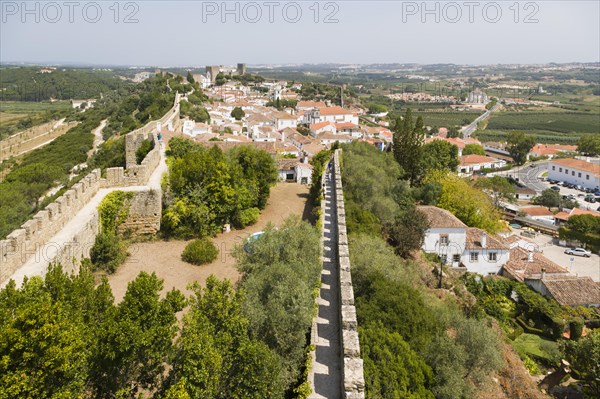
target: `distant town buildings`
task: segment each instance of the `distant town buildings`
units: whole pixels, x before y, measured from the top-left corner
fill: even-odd
[[[473,91],[471,92],[470,92],[467,98],[466,103],[473,104],[487,104],[489,101],[488,95],[480,91]]]

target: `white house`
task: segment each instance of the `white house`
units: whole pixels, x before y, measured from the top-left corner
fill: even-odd
[[[273,114],[275,121],[275,128],[278,130],[282,130],[286,128],[297,128],[297,117],[286,112],[280,111],[282,112],[277,112]]]
[[[359,124],[359,118],[353,111],[337,106],[333,107],[328,107],[315,109],[305,112],[304,117],[305,123],[312,124],[322,122],[342,123],[347,122],[357,125]]]
[[[465,174],[471,174],[482,169],[494,168],[500,168],[506,165],[506,161],[505,160],[474,154],[460,156],[459,172]]]
[[[525,213],[530,219],[542,222],[549,224],[554,224],[554,214],[549,210],[545,207],[523,207],[518,211]]]
[[[600,165],[573,158],[568,158],[564,159],[553,159],[548,164],[548,179],[553,180],[560,181],[580,186],[584,188],[596,189],[600,189]]]
[[[310,185],[311,184],[312,166],[308,162],[308,158],[304,157],[301,159],[282,159],[278,161],[278,170],[279,180],[285,182],[293,182]]]
[[[197,123],[193,120],[184,120],[183,125],[183,133],[193,138],[199,135],[207,134],[212,132],[210,126],[204,123]]]
[[[424,252],[437,254],[445,265],[453,267],[466,267],[468,271],[485,275],[498,273],[509,258],[509,246],[502,241],[499,237],[490,235],[482,230],[468,227],[451,213],[446,210],[432,206],[419,206],[418,210],[424,213],[429,221],[430,227],[426,232],[422,248]]]
[[[463,254],[466,242],[466,234],[467,226],[448,211],[434,206],[419,206],[418,210],[424,213],[429,221],[430,227],[426,232],[423,246],[422,247],[423,251],[439,255],[443,263],[455,267],[460,266],[462,254]]]
[[[310,131],[311,136],[316,136],[322,133],[327,132],[331,134],[336,134],[337,130],[335,126],[336,125],[331,122],[328,121],[317,123],[309,125]]]
[[[490,235],[481,229],[473,228],[468,228],[466,234],[466,246],[461,258],[462,263],[469,271],[483,275],[492,274],[498,274],[504,265],[509,261],[510,255],[510,248],[498,236]]]

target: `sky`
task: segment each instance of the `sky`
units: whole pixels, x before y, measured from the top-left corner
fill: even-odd
[[[125,1],[84,1],[66,0],[29,2],[0,0],[0,62],[157,66],[200,66],[212,64],[230,65],[241,61],[248,64],[341,63],[393,63],[516,64],[559,62],[600,62],[600,0],[482,1],[314,1],[165,1],[161,0]]]

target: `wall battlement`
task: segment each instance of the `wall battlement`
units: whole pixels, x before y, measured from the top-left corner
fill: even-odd
[[[0,240],[0,285],[5,282],[31,259],[35,257],[37,262],[43,262],[46,268],[49,263],[60,262],[67,272],[77,272],[79,263],[82,258],[89,257],[89,252],[99,231],[99,225],[97,212],[77,231],[69,232],[67,242],[55,243],[49,242],[98,192],[102,188],[145,186],[160,162],[161,156],[156,133],[157,128],[170,124],[176,127],[179,122],[179,93],[177,93],[174,106],[158,121],[151,121],[141,128],[128,133],[126,137],[126,156],[133,152],[133,163],[127,168],[107,168],[106,178],[101,178],[101,169],[95,169],[45,208],[37,213],[20,227],[9,234],[4,240]],[[160,228],[161,208],[161,193],[156,190],[138,191],[133,199],[129,217],[124,225],[136,234],[149,234],[157,232]],[[135,161],[136,142],[140,144],[146,137],[154,140],[155,146],[146,156],[139,166]],[[134,144],[128,148],[128,143]]]
[[[363,367],[363,359],[361,358],[359,338],[357,327],[358,326],[354,301],[354,297],[351,274],[351,265],[350,261],[343,194],[340,165],[341,150],[337,149],[334,154],[335,198],[336,207],[338,258],[341,312],[340,329],[341,354],[343,362],[342,379],[344,397],[350,399],[365,399],[365,385]]]

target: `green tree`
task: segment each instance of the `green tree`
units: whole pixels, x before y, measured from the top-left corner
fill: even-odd
[[[395,122],[393,148],[396,161],[400,164],[404,172],[404,177],[409,180],[412,184],[416,184],[421,177],[421,166],[422,148],[424,137],[423,121],[421,116],[417,117],[417,122],[413,126],[411,109],[409,107],[403,119],[399,118]]]
[[[500,207],[500,201],[505,200],[503,201],[514,202],[515,200],[515,195],[516,191],[514,186],[506,178],[499,176],[487,177],[489,178],[478,179],[475,184],[475,188],[476,187],[489,192],[491,195],[493,202],[496,207]]]
[[[240,120],[245,116],[245,112],[240,107],[236,107],[232,110],[231,115],[233,117],[238,121]]]
[[[427,174],[429,170],[439,170],[456,171],[460,162],[458,156],[458,147],[444,140],[434,140],[422,146],[422,156],[421,161],[423,173]]]
[[[462,138],[463,135],[462,134],[459,127],[457,126],[452,126],[448,128],[447,137],[450,138]]]
[[[374,103],[373,103],[368,106],[368,110],[370,114],[375,114],[384,113],[388,111],[388,109],[385,105]]]
[[[195,79],[194,79],[192,74],[190,70],[189,72],[188,70],[186,79],[189,83],[193,84],[195,83]]]
[[[587,337],[583,337],[576,341],[563,341],[561,347],[566,358],[570,363],[575,376],[583,381],[584,387],[584,393],[585,397],[590,399],[600,397],[600,380],[598,377],[600,374],[600,330],[592,330]]]
[[[465,180],[455,175],[448,173],[436,172],[429,175],[426,181],[440,184],[442,188],[438,206],[451,212],[464,223],[471,227],[477,227],[492,232],[496,232],[500,228],[499,215],[489,197],[482,191],[472,186]],[[465,202],[465,198],[470,199]]]
[[[395,249],[395,253],[405,258],[410,256],[413,251],[420,250],[423,244],[425,236],[425,232],[430,226],[426,216],[415,208],[411,210],[405,211],[395,219],[393,223],[386,225],[384,230],[389,242]]]
[[[159,296],[163,288],[163,282],[154,275],[142,272],[134,280],[130,282],[123,300],[100,325],[97,332],[96,342],[91,359],[90,379],[95,382],[93,388],[98,398],[107,398],[120,392],[127,392],[134,396],[139,390],[156,387],[165,370],[165,366],[172,355],[174,338],[177,331],[177,321],[175,313],[183,309],[184,297],[178,290],[169,291],[162,300]]]
[[[400,334],[388,331],[383,325],[369,325],[363,328],[359,328],[361,343],[361,350],[364,360],[364,369],[367,391],[367,397],[374,398],[413,398],[434,399],[433,393],[429,390],[433,383],[434,378],[431,369],[419,355],[410,348],[409,344],[405,342]]]
[[[559,206],[561,202],[561,198],[559,192],[551,189],[544,189],[539,197],[535,198],[534,203],[548,207],[548,209]]]
[[[279,359],[265,344],[248,336],[248,321],[241,311],[244,300],[242,291],[235,291],[228,280],[220,281],[211,275],[206,282],[206,286],[203,290],[197,282],[193,287],[194,295],[190,301],[190,311],[185,317],[181,337],[178,342],[180,352],[174,363],[173,377],[177,379],[181,378],[186,391],[192,397],[203,397],[220,399],[233,398],[237,399],[250,398],[260,399],[268,397],[282,398],[284,388],[281,383]]]
[[[597,135],[584,135],[580,137],[580,138],[577,144],[577,151],[585,155],[594,156],[600,154],[600,137]]]
[[[517,165],[523,165],[527,160],[528,154],[535,144],[535,140],[533,137],[529,136],[522,132],[518,131],[513,131],[508,133],[507,138],[507,149],[512,158]]]
[[[589,214],[583,215],[577,215],[571,216],[568,220],[566,225],[570,229],[579,233],[585,234],[594,233],[600,235],[600,217]]]
[[[468,155],[473,154],[485,156],[486,154],[484,149],[482,145],[476,144],[467,144],[463,150],[461,155]]]
[[[219,72],[216,77],[215,80],[215,84],[218,86],[222,86],[226,83],[227,79],[223,73],[221,72]]]

